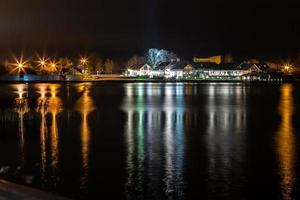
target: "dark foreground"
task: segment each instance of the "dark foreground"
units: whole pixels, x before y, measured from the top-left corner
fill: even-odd
[[[52,194],[35,189],[15,184],[7,181],[1,180],[0,181],[0,199],[3,200],[69,200],[66,198],[60,197]]]
[[[1,84],[0,105],[0,177],[8,180],[53,192],[57,194],[75,199],[92,199],[96,195],[105,196],[109,195],[110,199],[300,199],[300,167],[299,163],[300,125],[300,87],[296,84],[254,84],[230,83],[103,83],[71,83],[67,84],[53,83]]]

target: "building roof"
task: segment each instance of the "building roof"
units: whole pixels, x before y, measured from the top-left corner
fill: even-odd
[[[69,69],[68,69],[64,72],[62,73],[65,75],[82,75],[83,74],[80,70],[80,69],[72,67]]]
[[[212,63],[206,62],[208,63],[196,63],[194,62],[190,64],[196,69],[211,70],[248,70],[254,66],[254,67],[258,67],[254,64],[250,63],[219,63],[221,64]],[[258,70],[260,69],[258,68],[257,68]]]
[[[171,67],[172,70],[180,70],[184,69],[187,65],[190,65],[190,62],[185,61],[182,61],[174,63]]]
[[[257,71],[261,71],[261,70],[256,64],[250,63],[244,63],[246,62],[242,63],[238,66],[237,65],[237,69],[246,70],[250,70],[251,68],[251,71],[256,70]]]
[[[146,64],[135,64],[128,67],[128,68],[132,70],[138,70],[144,66]]]
[[[270,66],[266,63],[260,63],[256,64],[259,68],[261,70],[266,70],[270,69]]]
[[[221,63],[219,64],[207,62],[203,63],[205,62],[200,63],[196,62],[192,62],[191,64],[195,69],[212,70],[236,70],[238,65],[240,64],[234,63]]]

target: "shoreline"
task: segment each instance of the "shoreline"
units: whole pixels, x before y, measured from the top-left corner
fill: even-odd
[[[0,80],[0,83],[4,83],[2,84],[9,83],[83,83],[87,82],[94,83],[102,83],[106,82],[113,83],[243,83],[247,84],[256,83],[266,84],[279,83],[295,83],[300,81],[298,80],[247,80],[249,81],[243,80],[163,80],[143,79],[103,79],[99,80],[25,80]]]
[[[280,78],[267,80],[263,80],[255,79],[257,80],[253,80],[229,79],[231,78],[225,79],[220,79],[222,78],[216,79],[191,79],[152,79],[130,78],[119,77],[117,78],[111,78],[89,79],[75,79],[71,80],[57,79],[42,79],[26,80],[10,79],[12,80],[6,79],[0,79],[0,83],[81,83],[85,82],[98,83],[108,82],[113,83],[139,83],[137,82],[144,83],[223,83],[221,82],[226,83],[226,82],[231,83],[262,83],[266,84],[275,83],[292,83],[299,82],[299,79],[295,78],[288,78],[290,79]]]
[[[89,82],[94,83],[98,82],[101,83],[105,82],[118,83],[128,83],[132,82],[151,83],[204,83],[219,83],[223,82],[238,83],[274,83],[293,82],[297,82],[300,80],[298,76],[282,76],[268,77],[246,76],[248,77],[240,76],[217,76],[202,78],[204,77],[196,77],[190,76],[179,78],[173,78],[159,77],[155,78],[143,77],[134,77],[126,76],[119,74],[115,74],[96,76],[85,77],[81,76],[66,76],[66,77],[58,75],[35,75],[31,74],[19,75],[9,75],[0,75],[0,83],[74,83]]]
[[[6,199],[17,200],[21,199],[26,200],[71,200],[71,199],[64,197],[45,191],[27,186],[8,181],[3,179],[0,179],[0,199]]]

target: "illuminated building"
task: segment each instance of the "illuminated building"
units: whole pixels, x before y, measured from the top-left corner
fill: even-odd
[[[193,61],[198,63],[199,61],[199,63],[203,62],[207,62],[211,63],[220,64],[222,60],[222,56],[213,56],[211,57],[203,58],[199,58],[195,57],[194,56]]]
[[[180,61],[173,63],[167,64],[163,64],[159,66],[154,69],[147,64],[143,65],[138,65],[130,67],[128,70],[127,76],[132,77],[138,77],[143,76],[141,77],[156,78],[170,78],[181,79],[185,77],[200,78],[204,79],[211,78],[226,78],[224,77],[233,78],[237,78],[240,80],[247,80],[251,78],[259,76],[262,71],[256,64],[246,63],[237,64],[235,63],[222,63],[218,64],[211,62],[188,62]]]
[[[193,63],[192,66],[193,66],[195,75],[198,76],[205,78],[214,77],[238,77],[249,76],[258,75],[261,71],[259,67],[255,64],[243,63],[239,64],[229,63],[213,64],[215,63]]]
[[[145,64],[141,65],[137,65],[131,66],[128,70],[128,76],[134,77],[137,76],[148,76],[153,72],[153,68],[149,65],[148,64]]]

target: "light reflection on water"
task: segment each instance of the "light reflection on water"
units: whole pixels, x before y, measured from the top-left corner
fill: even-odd
[[[281,122],[278,131],[276,140],[280,171],[279,171],[281,178],[281,188],[282,198],[285,200],[293,199],[292,196],[295,180],[295,142],[294,131],[292,123],[292,119],[294,111],[294,102],[292,94],[293,90],[293,85],[289,84],[284,84],[286,85],[282,85],[280,92],[279,112],[281,117]]]
[[[73,152],[78,158],[77,162],[68,165],[64,168],[77,168],[79,172],[73,172],[70,183],[76,178],[79,184],[78,189],[88,190],[92,188],[98,191],[97,179],[92,176],[100,172],[92,166],[97,160],[94,155],[102,155],[93,144],[102,144],[101,151],[105,150],[107,144],[104,137],[99,137],[99,133],[104,135],[106,130],[93,133],[96,123],[120,124],[115,130],[121,132],[109,133],[124,139],[125,147],[115,141],[116,148],[125,153],[123,162],[125,166],[126,178],[124,182],[124,195],[129,199],[186,199],[188,188],[192,185],[188,176],[199,175],[191,178],[197,183],[199,182],[207,188],[194,186],[193,191],[198,190],[208,196],[204,196],[212,199],[220,197],[229,198],[234,193],[241,198],[247,189],[239,190],[245,182],[246,171],[252,170],[245,167],[242,163],[248,162],[247,151],[251,141],[247,139],[254,133],[246,131],[254,130],[248,127],[250,123],[249,107],[249,88],[241,84],[208,84],[202,85],[178,83],[165,84],[151,83],[134,83],[122,84],[121,96],[109,96],[104,87],[96,87],[93,83],[71,84],[65,86],[61,84],[43,84],[15,84],[10,87],[14,96],[14,111],[18,121],[18,148],[21,166],[27,161],[26,153],[38,155],[42,186],[54,188],[66,180],[60,180],[65,177],[60,173],[63,168],[64,158],[63,151]],[[275,151],[272,145],[272,153],[276,153],[278,162],[273,165],[279,166],[280,184],[282,199],[291,199],[296,186],[296,130],[292,123],[292,119],[295,111],[293,92],[294,85],[285,84],[280,86],[279,109],[281,120],[275,135]],[[34,152],[25,151],[34,136],[27,137],[32,127],[26,126],[26,120],[37,122],[38,126],[38,131],[36,136],[39,140],[38,150]],[[63,146],[70,137],[61,119],[73,126],[72,139],[78,137],[78,143],[71,141],[73,146]],[[110,109],[116,112],[112,116],[121,118],[101,118],[102,111],[99,105],[104,106],[104,113],[108,114]],[[111,98],[119,98],[118,109],[111,109],[110,101],[115,101]],[[190,166],[194,163],[191,159],[198,160],[204,167],[194,168]],[[105,162],[105,166],[116,167],[124,167]],[[201,172],[188,172],[189,169],[201,169]],[[106,169],[108,173],[114,173],[113,169]],[[98,137],[105,141],[93,141]],[[93,121],[90,117],[104,121]],[[191,152],[193,148],[202,152]],[[94,95],[96,91],[100,92],[100,96]],[[127,117],[122,122],[122,115]],[[94,113],[100,116],[95,118]],[[115,122],[105,120],[117,120]]]
[[[17,91],[18,96],[15,100],[15,106],[14,110],[18,113],[19,121],[18,131],[19,135],[19,144],[21,161],[21,165],[22,167],[25,161],[24,149],[25,145],[24,128],[24,114],[26,114],[29,110],[27,98],[23,96],[27,93],[26,90],[26,85],[24,84],[19,84],[17,85],[13,85],[13,89]]]
[[[36,112],[40,114],[40,147],[41,169],[41,177],[45,183],[50,179],[47,176],[47,166],[50,165],[52,170],[51,183],[55,186],[59,179],[58,175],[59,153],[59,132],[57,124],[57,115],[63,111],[63,103],[61,98],[57,96],[59,92],[61,85],[57,84],[43,84],[35,84],[35,90],[38,95],[37,101]],[[81,182],[82,187],[86,186],[88,178],[89,158],[89,145],[90,129],[88,123],[88,115],[95,109],[92,98],[89,95],[91,84],[77,84],[76,89],[81,95],[75,104],[75,108],[81,115],[82,121],[80,130],[81,136],[82,173]],[[24,123],[24,114],[30,112],[28,105],[28,99],[23,95],[27,93],[27,85],[23,84],[17,84],[12,86],[13,90],[15,90],[18,96],[15,100],[15,110],[19,116],[19,129],[20,151],[21,162],[24,163],[24,149],[25,141],[24,136],[25,132]],[[50,123],[47,119],[48,114],[50,117]],[[51,124],[49,127],[48,124]]]
[[[82,119],[80,131],[81,143],[82,168],[81,184],[81,188],[87,187],[86,186],[88,182],[89,164],[90,141],[90,129],[88,119],[89,114],[95,109],[94,103],[92,98],[90,95],[91,84],[87,83],[83,83],[85,84],[80,84],[76,86],[77,91],[81,94],[80,98],[76,101],[75,105],[75,109],[81,114],[81,121]]]
[[[134,197],[143,198],[151,196],[153,198],[159,198],[159,191],[163,188],[165,194],[169,199],[181,197],[183,190],[183,172],[184,150],[184,117],[185,113],[184,104],[184,84],[172,85],[165,87],[155,87],[151,84],[130,84],[125,87],[125,97],[122,108],[126,113],[127,117],[126,129],[127,157],[127,175],[126,188],[127,198],[129,199]],[[159,170],[163,170],[162,176],[158,178]],[[162,106],[158,106],[156,102],[162,102]]]
[[[48,102],[48,107],[47,112],[51,114],[51,120],[52,118],[50,133],[51,141],[50,139],[51,145],[51,163],[53,174],[53,176],[55,180],[53,180],[53,184],[57,184],[57,182],[59,179],[58,175],[59,153],[59,133],[57,123],[57,116],[63,109],[62,100],[58,97],[57,96],[59,88],[59,85],[50,85],[50,95]]]
[[[48,129],[46,121],[47,105],[47,99],[46,95],[47,91],[46,92],[47,86],[46,84],[40,84],[38,85],[37,86],[37,92],[40,96],[38,98],[37,102],[37,106],[36,110],[39,114],[40,113],[41,118],[40,131],[40,136],[41,156],[41,169],[42,173],[41,175],[43,180],[47,180],[46,176],[47,160],[47,147],[48,133]]]
[[[36,112],[40,113],[41,119],[40,130],[41,162],[42,178],[46,183],[48,179],[46,174],[47,172],[47,166],[50,165],[52,172],[52,178],[51,182],[54,187],[59,179],[58,175],[59,153],[59,133],[57,125],[57,115],[61,112],[63,108],[62,101],[57,95],[59,91],[59,84],[36,84],[36,90],[39,95],[37,101],[37,105]],[[47,122],[47,115],[50,115],[51,119],[51,125],[52,126],[48,127]],[[48,144],[49,141],[50,147]]]
[[[246,108],[246,97],[245,99],[246,92],[244,86],[237,86],[233,87],[229,85],[225,85],[217,88],[214,84],[207,87],[208,101],[206,108],[206,110],[208,121],[206,133],[207,133],[206,142],[208,154],[208,164],[209,182],[208,186],[213,195],[228,195],[234,184],[233,181],[232,176],[236,176],[242,179],[240,171],[238,170],[232,172],[233,164],[238,161],[242,161],[245,156],[245,152],[243,150],[245,146],[244,139],[246,124],[247,111]],[[217,183],[218,182],[224,183],[221,189]]]

